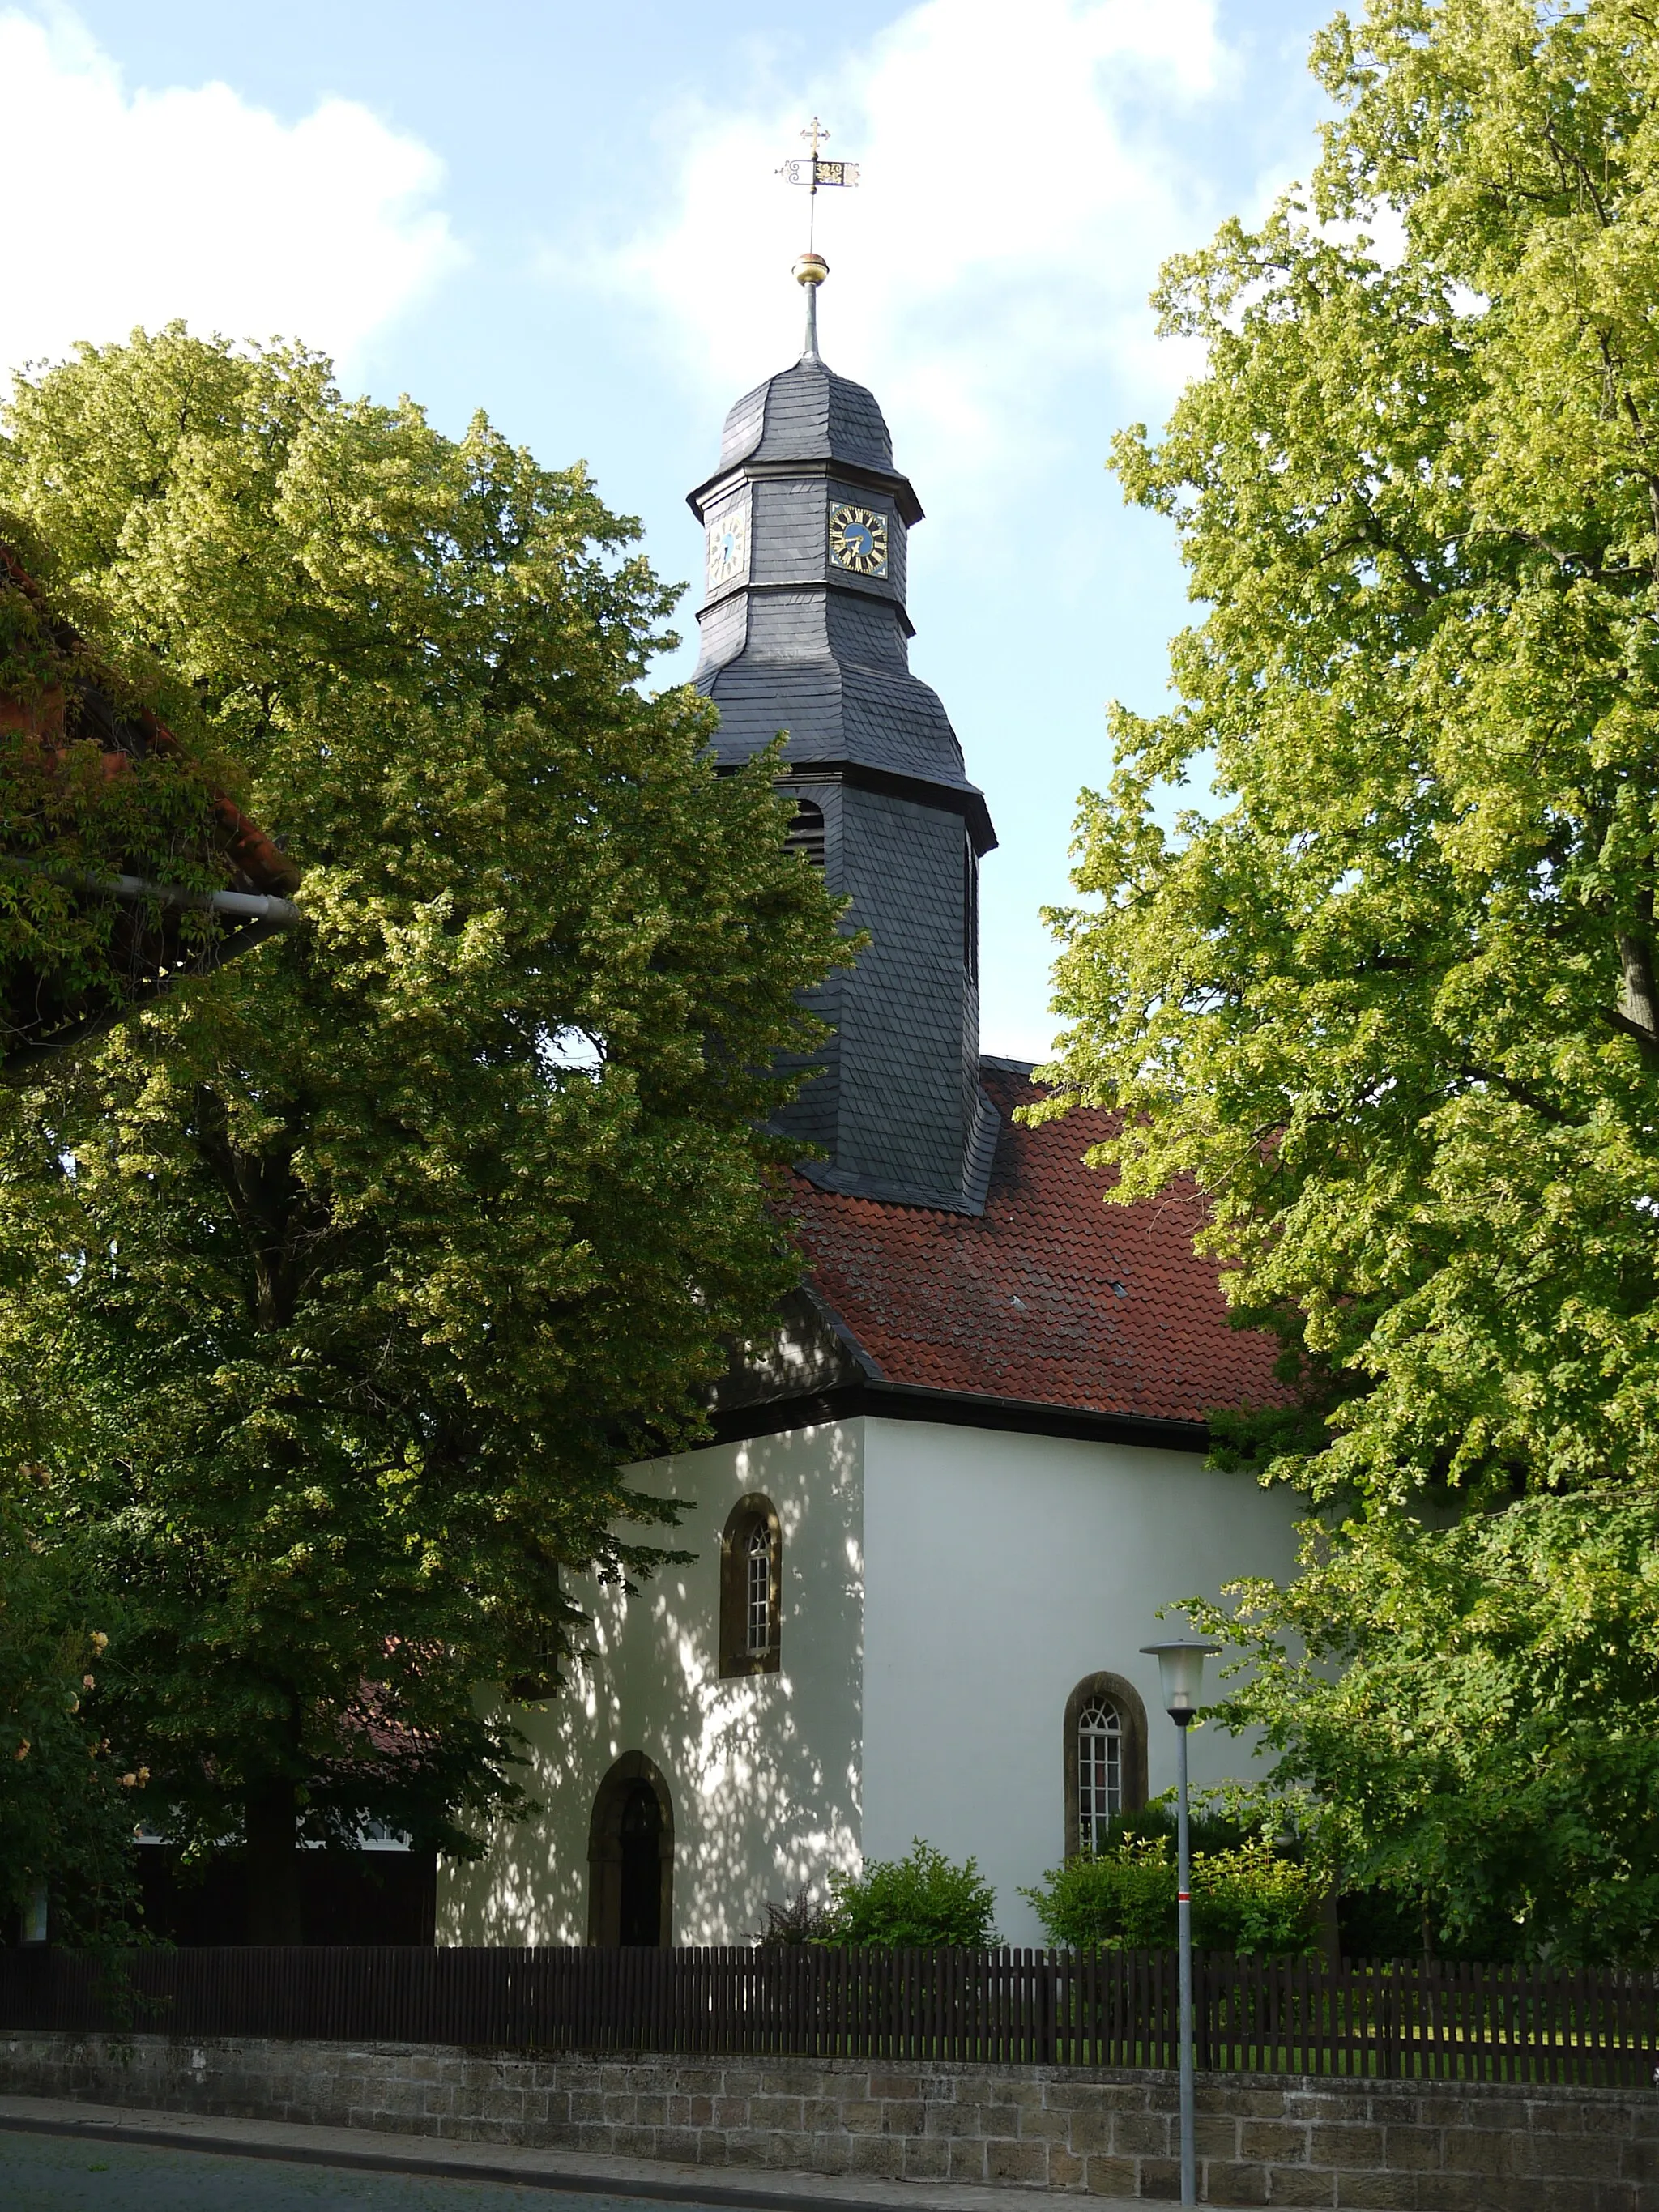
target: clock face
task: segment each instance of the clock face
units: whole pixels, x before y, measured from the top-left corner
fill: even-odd
[[[732,508],[709,524],[708,537],[708,580],[710,590],[742,575],[747,569],[749,556],[749,517],[745,507]]]
[[[888,566],[888,520],[883,514],[845,503],[832,508],[830,518],[830,552],[833,562],[863,576],[886,576]]]

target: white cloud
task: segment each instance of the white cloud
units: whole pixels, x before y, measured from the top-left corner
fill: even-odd
[[[1044,398],[1066,374],[1092,367],[1112,377],[1115,399],[1161,404],[1194,365],[1188,348],[1155,345],[1145,299],[1164,255],[1204,235],[1212,221],[1200,163],[1182,151],[1229,68],[1208,0],[922,0],[823,81],[747,114],[676,118],[688,144],[671,216],[608,258],[600,280],[661,303],[676,356],[702,364],[712,387],[727,398],[789,358],[799,345],[801,305],[786,272],[805,239],[806,195],[771,179],[781,159],[795,151],[804,98],[836,125],[830,154],[860,160],[864,181],[856,191],[820,194],[818,240],[834,271],[821,303],[823,351],[833,365],[877,386],[890,414],[906,420],[906,459],[920,473],[949,449],[952,480],[979,477],[1042,444]]]
[[[331,352],[349,368],[370,336],[461,258],[443,215],[428,205],[443,173],[435,155],[352,101],[327,98],[292,125],[247,103],[224,83],[127,92],[112,63],[70,16],[54,11],[46,22],[10,11],[0,16],[0,137],[14,190],[0,301],[0,375],[31,359],[58,357],[80,337],[102,343],[182,316],[195,330],[241,337],[294,336]]]

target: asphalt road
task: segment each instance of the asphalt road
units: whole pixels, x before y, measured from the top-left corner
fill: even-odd
[[[0,2130],[0,2206],[3,2212],[641,2212],[641,2201],[520,2185],[339,2169],[266,2158],[240,2157]]]

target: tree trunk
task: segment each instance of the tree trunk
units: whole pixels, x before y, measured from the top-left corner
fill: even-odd
[[[297,1945],[303,1942],[295,1785],[290,1781],[270,1781],[249,1792],[245,1804],[248,1941],[253,1944]]]
[[[1652,957],[1647,942],[1632,933],[1617,933],[1622,975],[1618,1009],[1607,1016],[1613,1026],[1637,1041],[1651,1063],[1659,1064],[1659,988],[1656,985]]]
[[[1659,1001],[1650,952],[1644,940],[1632,933],[1619,933],[1618,941],[1622,972],[1620,1011],[1628,1024],[1659,1043]]]

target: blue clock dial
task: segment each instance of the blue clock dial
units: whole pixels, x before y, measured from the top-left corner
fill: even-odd
[[[832,562],[856,574],[870,576],[886,576],[888,566],[888,520],[883,514],[845,503],[832,509],[830,519],[830,551]]]
[[[708,534],[708,579],[711,591],[743,575],[747,568],[749,557],[750,520],[746,507],[738,507],[710,523]]]

